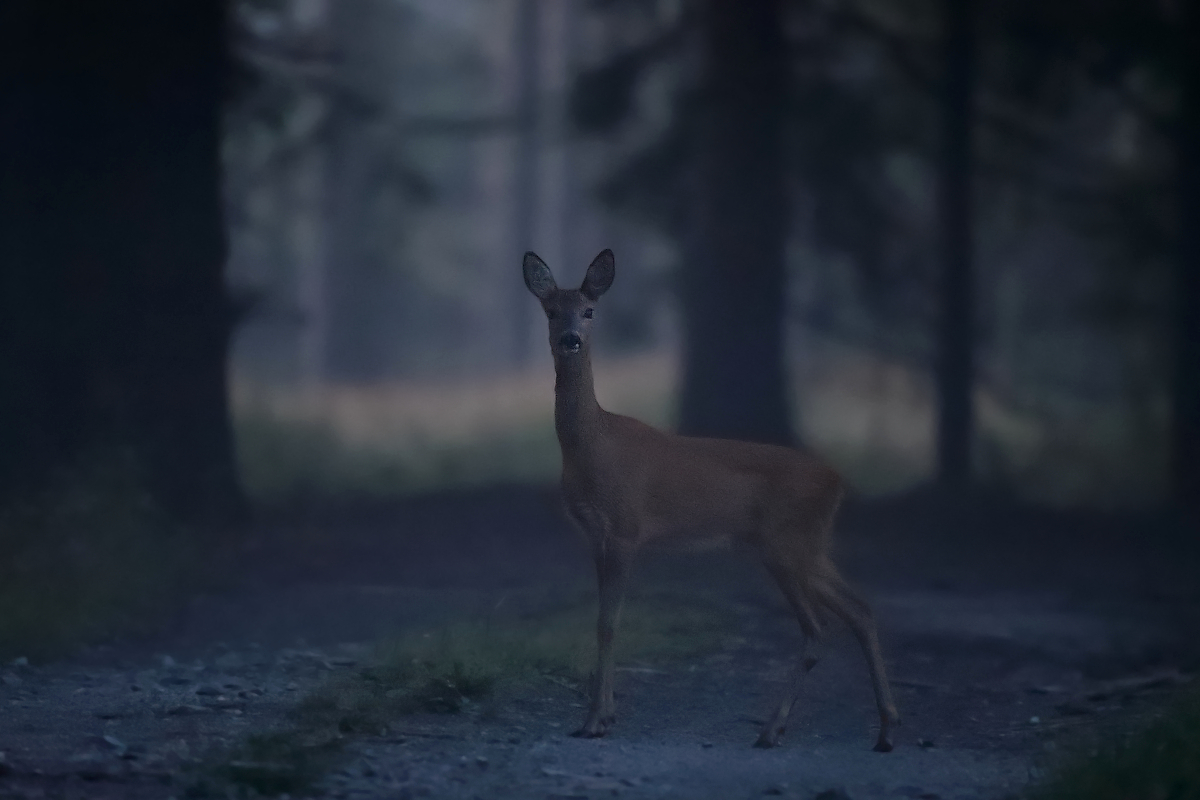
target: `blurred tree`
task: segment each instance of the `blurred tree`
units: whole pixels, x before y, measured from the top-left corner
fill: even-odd
[[[975,58],[974,0],[943,0],[943,84],[939,206],[941,239],[936,375],[938,402],[937,431],[937,481],[947,488],[959,488],[971,482],[973,421],[972,409],[974,380],[973,354],[976,343],[974,320],[975,299],[972,260],[973,203],[972,180],[974,166],[972,148],[974,122]]]
[[[265,296],[239,345],[238,364],[258,381],[291,374],[308,382],[377,380],[408,371],[427,358],[430,325],[443,325],[454,308],[442,295],[444,263],[415,259],[409,249],[412,213],[437,198],[443,208],[454,205],[465,175],[461,143],[510,131],[514,123],[509,113],[482,113],[470,103],[483,93],[485,65],[473,44],[429,19],[446,9],[435,0],[238,0],[234,55],[243,80],[227,117],[226,158],[233,243],[232,279]]]
[[[14,0],[0,7],[0,97],[0,256],[5,264],[0,277],[0,484],[6,492],[41,481],[51,470],[97,444],[134,447],[154,494],[166,508],[183,518],[227,518],[239,513],[243,503],[236,479],[226,395],[226,355],[237,312],[222,283],[225,248],[220,187],[220,128],[227,73],[224,5],[216,0],[184,0],[171,4],[140,0],[115,5],[63,0]]]
[[[324,145],[323,221],[325,228],[322,282],[325,340],[321,366],[323,378],[348,381],[370,381],[386,373],[388,336],[386,330],[388,296],[395,293],[384,255],[374,246],[372,221],[373,180],[391,164],[384,155],[390,150],[390,143],[380,146],[376,122],[387,117],[385,77],[393,73],[394,36],[404,29],[396,5],[369,0],[335,0],[327,3],[327,23],[331,49],[336,53],[339,90],[329,94]],[[385,30],[389,39],[387,46],[380,41]]]
[[[513,225],[517,253],[531,250],[534,246],[537,199],[539,135],[538,131],[540,59],[541,42],[540,29],[542,6],[540,0],[517,0],[515,28],[515,45],[518,63],[516,108],[517,142],[513,181]],[[520,366],[526,365],[532,354],[532,342],[528,300],[524,284],[513,281],[513,291],[517,293],[513,316],[514,328],[514,362]]]
[[[1176,136],[1178,155],[1178,232],[1179,242],[1175,287],[1175,356],[1173,390],[1173,432],[1172,492],[1175,501],[1200,515],[1200,6],[1195,2],[1183,2],[1180,45],[1182,80],[1179,121]]]
[[[910,287],[925,280],[920,251],[927,226],[920,219],[919,191],[890,158],[898,152],[926,149],[930,127],[911,108],[922,101],[927,75],[915,93],[910,78],[888,65],[888,55],[903,45],[855,3],[683,4],[664,14],[662,4],[623,0],[598,3],[635,42],[578,76],[571,101],[572,118],[582,131],[634,140],[623,148],[627,156],[600,187],[602,197],[613,206],[662,229],[684,245],[678,280],[684,315],[685,369],[681,419],[683,429],[780,441],[791,441],[783,350],[783,321],[788,290],[785,251],[789,240],[823,255],[850,255],[873,290],[869,298],[892,325],[862,325],[859,318],[822,298],[796,311],[809,329],[862,340],[888,351],[924,355],[924,305]],[[668,105],[671,115],[660,125],[647,125],[650,103]]]
[[[786,57],[785,179],[795,216],[787,221],[793,241],[815,256],[848,256],[870,310],[817,300],[797,309],[806,328],[932,364],[942,412],[938,421],[938,474],[948,484],[971,479],[971,385],[983,376],[1004,402],[1049,424],[1063,409],[1038,399],[1067,390],[1072,402],[1126,404],[1123,425],[1157,436],[1160,400],[1172,395],[1173,485],[1180,500],[1195,497],[1193,411],[1197,406],[1194,269],[1189,148],[1197,140],[1188,121],[1176,128],[1180,80],[1197,72],[1177,58],[1179,4],[1078,0],[1014,0],[1000,4],[941,0],[837,0],[820,3],[783,2]],[[627,158],[601,189],[611,203],[657,225],[688,245],[680,275],[692,272],[690,222],[699,204],[700,122],[706,95],[696,88],[694,37],[702,4],[674,4],[683,12],[664,16],[661,3],[608,0],[602,6],[639,32],[635,43],[579,77],[572,103],[575,121],[587,131],[625,135]],[[1073,261],[1033,282],[1049,286],[1074,274],[1075,287],[1054,297],[1021,301],[1039,309],[1038,331],[1026,314],[1012,317],[1029,343],[1055,337],[1066,345],[1060,354],[1041,352],[1029,363],[994,364],[988,352],[988,303],[973,311],[973,299],[1001,275],[971,275],[971,220],[983,235],[1008,237],[1037,253],[1039,231],[1072,236],[1081,245]],[[1100,380],[1047,385],[1054,370],[1089,373],[1085,352],[1125,385],[1114,389]],[[1028,272],[1034,268],[991,252],[988,269]],[[1169,440],[1165,435],[1137,452],[1154,454]],[[972,359],[977,347],[989,358],[978,374]],[[654,114],[654,102],[670,106],[669,118]],[[1002,377],[1020,367],[1021,383]],[[1100,399],[1097,390],[1131,395]]]
[[[722,0],[685,3],[673,14],[652,3],[616,2],[605,4],[608,13],[625,16],[625,28],[644,29],[639,41],[578,76],[571,99],[571,115],[585,132],[611,134],[637,116],[638,87],[666,83],[671,117],[649,137],[642,136],[600,189],[605,201],[663,229],[682,244],[681,265],[676,276],[684,330],[683,383],[680,401],[680,430],[693,434],[736,437],[771,442],[793,442],[784,353],[784,322],[787,293],[786,249],[793,187],[789,178],[797,168],[822,186],[837,184],[848,198],[863,187],[848,159],[837,159],[805,146],[827,142],[833,125],[813,121],[812,112],[831,112],[852,144],[870,138],[853,94],[830,93],[819,47],[806,40],[798,48],[784,38],[785,14],[807,4],[771,2],[749,4]],[[846,225],[829,226],[833,237],[850,231]],[[822,222],[838,216],[821,207]]]
[[[792,442],[783,354],[787,199],[785,190],[784,127],[787,99],[787,65],[780,0],[705,0],[699,14],[702,67],[694,124],[691,205],[680,289],[684,334],[683,377],[679,427],[683,433],[781,443]]]
[[[1125,0],[1031,2],[1005,8],[1006,43],[1012,52],[1007,97],[1019,100],[1025,108],[1061,116],[1082,98],[1102,91],[1116,100],[1114,131],[1082,158],[1077,142],[1023,132],[1038,148],[1054,152],[1067,167],[1024,178],[1039,191],[1053,195],[1069,212],[1064,216],[1117,255],[1111,260],[1110,291],[1104,322],[1147,331],[1160,352],[1173,354],[1161,359],[1161,383],[1172,409],[1167,433],[1169,494],[1179,506],[1200,507],[1200,250],[1196,223],[1200,216],[1200,87],[1200,25],[1196,3],[1138,3]]]

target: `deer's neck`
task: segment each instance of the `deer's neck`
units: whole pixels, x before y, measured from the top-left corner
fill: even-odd
[[[600,409],[595,397],[592,368],[589,354],[585,351],[573,356],[555,358],[556,381],[555,386],[555,423],[557,435],[565,456],[568,451],[585,450],[594,444],[599,433]]]

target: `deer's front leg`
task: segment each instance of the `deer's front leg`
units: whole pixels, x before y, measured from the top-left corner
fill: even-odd
[[[613,696],[614,666],[613,645],[631,565],[632,552],[609,541],[599,543],[596,549],[596,563],[599,593],[599,613],[597,629],[598,658],[591,707],[587,718],[582,727],[572,735],[591,738],[603,736],[615,721],[615,708]]]

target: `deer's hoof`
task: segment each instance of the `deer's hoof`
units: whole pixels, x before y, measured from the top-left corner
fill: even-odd
[[[571,734],[574,738],[600,738],[607,735],[609,729],[615,721],[615,717],[608,717],[600,719],[589,719],[582,727]]]
[[[594,739],[604,737],[608,732],[606,726],[591,726],[585,725],[585,726],[573,732],[571,736],[578,738]]]
[[[764,729],[754,744],[754,747],[764,749],[776,747],[779,743],[780,736],[785,732],[785,728],[781,726],[777,728],[770,728]]]
[[[873,749],[876,752],[884,753],[893,751],[893,744],[889,738],[881,736],[878,740]]]

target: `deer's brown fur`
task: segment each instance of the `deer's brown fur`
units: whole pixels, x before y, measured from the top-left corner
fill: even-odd
[[[614,721],[612,645],[633,558],[641,546],[652,541],[692,544],[746,543],[758,554],[784,594],[805,635],[790,687],[755,744],[766,747],[777,744],[806,673],[816,662],[806,648],[821,635],[821,612],[830,611],[852,629],[867,658],[880,716],[877,751],[891,750],[890,727],[900,721],[889,689],[871,609],[841,578],[830,557],[832,524],[844,491],[841,476],[817,458],[787,447],[727,440],[687,437],[661,432],[634,419],[604,411],[596,402],[590,356],[590,328],[595,303],[613,282],[614,255],[607,249],[595,258],[580,289],[559,290],[547,266],[533,252],[524,255],[524,280],[547,314],[556,372],[555,425],[563,456],[562,490],[568,514],[588,538],[595,560],[599,587],[598,664],[591,708],[577,736],[603,736]]]

